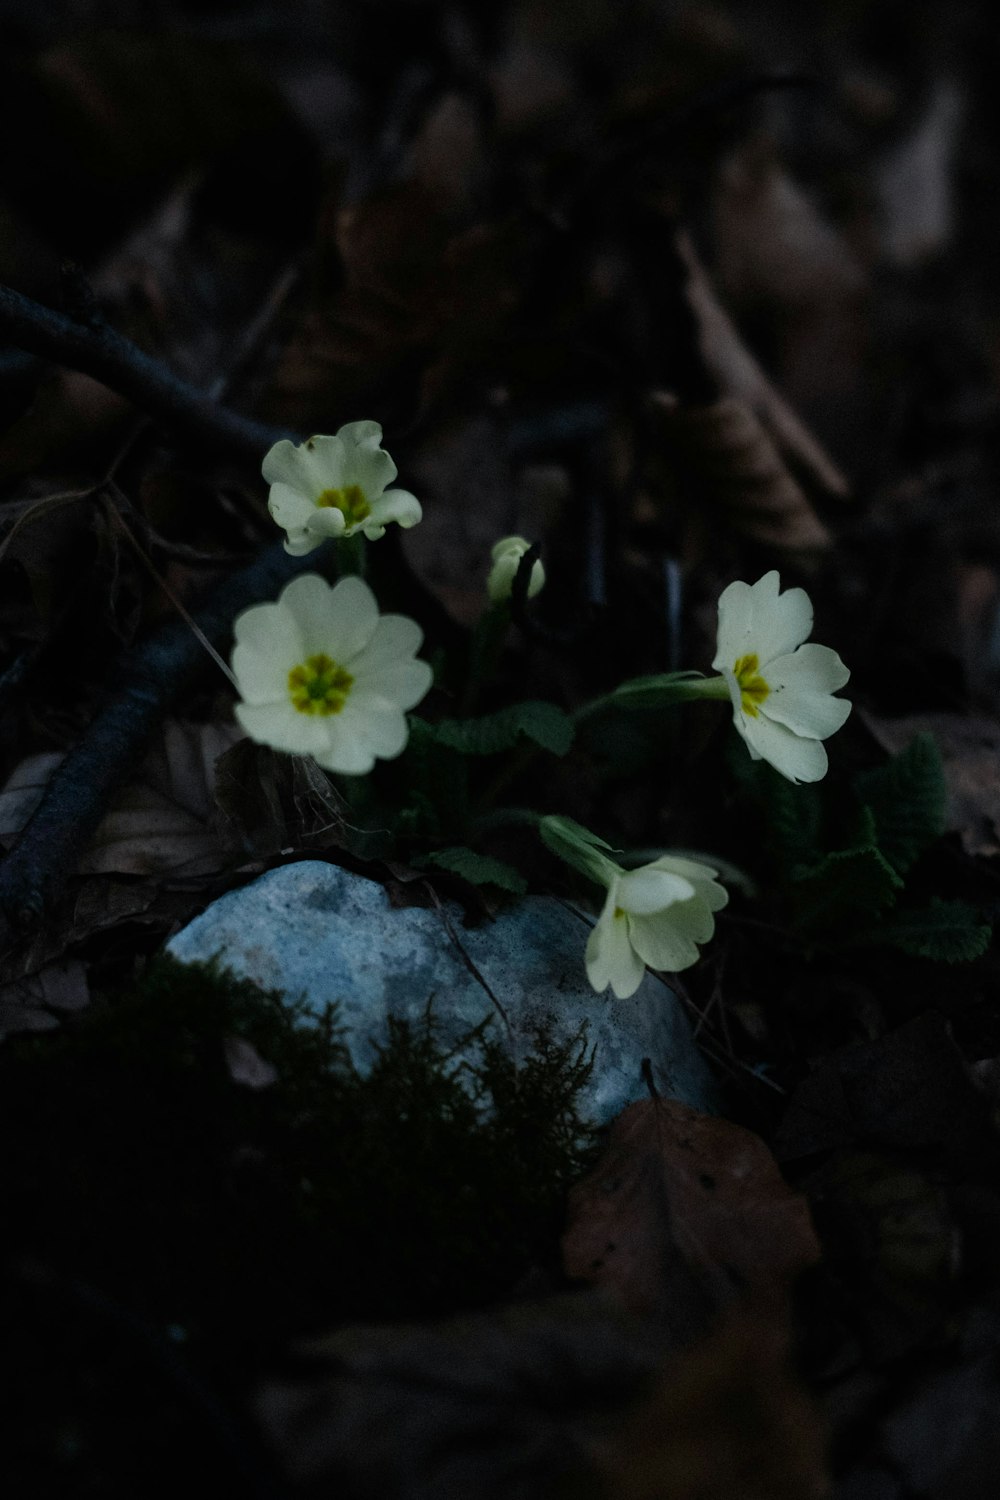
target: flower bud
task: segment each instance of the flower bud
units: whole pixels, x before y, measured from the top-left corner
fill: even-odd
[[[524,538],[517,536],[509,536],[498,541],[492,549],[492,565],[487,581],[487,592],[492,603],[497,604],[508,601],[512,593],[513,581],[522,557],[529,551],[532,544]],[[536,560],[531,569],[527,592],[527,598],[533,598],[541,591],[545,582],[544,568],[540,560]]]

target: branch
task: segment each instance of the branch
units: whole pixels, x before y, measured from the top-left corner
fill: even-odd
[[[89,375],[132,402],[140,410],[194,439],[258,458],[279,439],[296,435],[253,420],[218,404],[209,393],[187,383],[101,320],[78,321],[36,302],[9,287],[0,285],[0,337],[22,350]]]
[[[51,777],[40,804],[13,849],[0,864],[0,944],[9,944],[19,932],[38,922],[70,876],[100,822],[110,798],[139,760],[158,722],[195,683],[209,662],[202,645],[184,622],[171,620],[125,655],[108,687],[108,701]],[[275,543],[249,565],[220,584],[194,619],[215,647],[225,646],[235,615],[244,608],[273,597],[288,580],[323,561],[323,552],[314,552],[301,559],[290,557]]]

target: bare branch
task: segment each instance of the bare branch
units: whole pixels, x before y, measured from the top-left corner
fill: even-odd
[[[29,353],[89,375],[127,399],[140,410],[179,433],[211,445],[260,458],[275,441],[296,434],[258,422],[218,404],[211,394],[187,383],[104,322],[98,320],[78,321],[36,302],[9,287],[0,285],[0,338]]]

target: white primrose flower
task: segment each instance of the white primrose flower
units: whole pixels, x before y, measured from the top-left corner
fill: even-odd
[[[618,999],[631,997],[641,983],[646,968],[678,972],[698,961],[698,945],[710,940],[714,932],[714,912],[727,905],[728,893],[715,881],[716,870],[697,861],[668,854],[629,873],[621,869],[610,879],[604,908],[586,944],[585,959],[589,982],[598,993],[609,985]]]
[[[585,959],[588,980],[598,993],[610,986],[617,999],[626,999],[635,993],[642,981],[645,967],[678,973],[698,960],[698,945],[709,941],[714,931],[714,913],[728,904],[728,892],[716,881],[717,870],[689,857],[668,854],[629,872],[609,857],[610,845],[569,818],[550,814],[541,820],[538,831],[544,843],[562,859],[608,890],[603,910],[586,944]]]
[[[813,607],[806,592],[798,587],[779,593],[779,574],[772,570],[751,586],[741,581],[730,584],[720,596],[717,650],[713,666],[721,672],[733,706],[734,723],[754,759],[764,759],[792,782],[817,782],[829,768],[823,741],[841,727],[851,711],[851,703],[832,694],[847,683],[850,673],[833,649],[807,641],[813,625]]]
[[[241,698],[234,711],[238,722],[252,739],[289,753],[310,755],[326,770],[358,775],[370,772],[377,758],[392,759],[403,751],[409,734],[405,713],[421,700],[432,684],[431,666],[414,657],[423,640],[421,628],[405,615],[380,615],[372,590],[360,579],[351,575],[330,586],[318,574],[306,573],[287,584],[276,602],[245,609],[234,622],[235,645],[231,661]]]
[[[356,421],[341,427],[335,436],[314,436],[299,446],[284,438],[273,446],[263,460],[262,473],[271,486],[267,508],[278,525],[286,530],[285,550],[296,557],[307,554],[329,538],[347,538],[361,530],[370,541],[382,537],[389,522],[409,528],[421,521],[422,511],[418,500],[406,490],[385,488],[396,478],[398,468],[381,446],[382,428],[376,421]]]
[[[503,603],[510,599],[514,581],[521,559],[530,549],[532,543],[519,536],[508,536],[497,542],[491,550],[492,565],[487,581],[488,596],[493,603]],[[532,566],[527,589],[527,598],[534,598],[545,585],[545,572],[541,559],[536,559]]]

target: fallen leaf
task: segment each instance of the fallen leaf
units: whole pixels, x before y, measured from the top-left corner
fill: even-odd
[[[214,797],[227,833],[227,840],[260,859],[294,848],[339,845],[343,848],[350,841],[346,821],[346,805],[331,781],[311,757],[283,754],[244,738],[223,752],[215,766]]]
[[[258,1090],[273,1085],[278,1079],[278,1071],[274,1065],[262,1058],[251,1042],[242,1037],[231,1035],[224,1038],[224,1054],[229,1075],[233,1082],[253,1090]]]
[[[577,1296],[497,1308],[436,1324],[347,1328],[310,1343],[298,1352],[321,1364],[312,1378],[267,1385],[256,1402],[256,1412],[292,1483],[317,1487],[309,1493],[340,1492],[386,1500],[451,1500],[457,1496],[486,1500],[546,1500],[555,1482],[584,1467],[596,1424],[604,1410],[615,1415],[658,1365],[661,1352],[647,1331],[597,1299]]]
[[[771,437],[750,407],[738,398],[726,397],[708,406],[681,406],[673,396],[658,391],[651,397],[651,405],[681,473],[686,494],[710,510],[721,511],[735,529],[768,546],[791,551],[827,549],[832,540],[802,488],[790,472]]]
[[[603,1483],[581,1490],[599,1500],[775,1500],[818,1500],[829,1493],[824,1431],[817,1410],[793,1376],[788,1338],[777,1321],[741,1310],[697,1346],[677,1354],[657,1376],[654,1385],[610,1435],[594,1445],[593,1464]]]
[[[947,829],[960,835],[963,847],[968,854],[990,856],[1000,853],[1000,721],[989,716],[942,713],[918,714],[896,719],[885,719],[859,708],[865,723],[882,747],[891,754],[898,754],[921,732],[930,733],[936,741],[942,757],[947,794],[945,820]]]
[[[86,967],[79,959],[56,961],[30,976],[0,985],[0,1039],[19,1032],[51,1029],[58,1025],[58,1014],[85,1008],[90,1002]]]
[[[630,1105],[613,1124],[608,1148],[595,1170],[570,1192],[569,1223],[563,1242],[564,1268],[571,1278],[607,1288],[631,1311],[658,1311],[669,1317],[677,1311],[677,1288],[670,1282],[682,1262],[713,1305],[729,1300],[735,1287],[756,1294],[784,1289],[796,1272],[820,1258],[806,1200],[786,1186],[771,1152],[757,1136],[740,1126],[669,1099],[653,1099]]]
[[[848,1150],[837,1152],[803,1180],[822,1240],[825,1272],[847,1292],[842,1305],[874,1362],[898,1359],[911,1351],[937,1343],[953,1306],[961,1240],[944,1186],[893,1153],[887,1156],[872,1151]]]
[[[701,354],[725,395],[740,399],[755,413],[764,429],[768,432],[791,470],[806,483],[828,497],[844,500],[849,493],[846,479],[767,375],[741,339],[738,330],[721,303],[687,236],[681,235],[677,245],[688,272],[687,296],[698,323]]]
[[[231,860],[232,848],[212,823],[215,806],[213,792],[215,760],[241,737],[241,730],[230,724],[197,724],[168,720],[136,777],[126,785],[99,826],[77,869],[80,874],[201,875],[221,870]],[[10,845],[30,817],[62,756],[46,753],[30,757],[15,769],[0,795],[0,842]]]
[[[777,1159],[788,1161],[846,1145],[867,1144],[904,1149],[932,1145],[948,1145],[960,1149],[969,1143],[978,1125],[975,1093],[960,1052],[942,1015],[927,1012],[875,1041],[838,1049],[826,1055],[794,1090],[773,1142]]]

